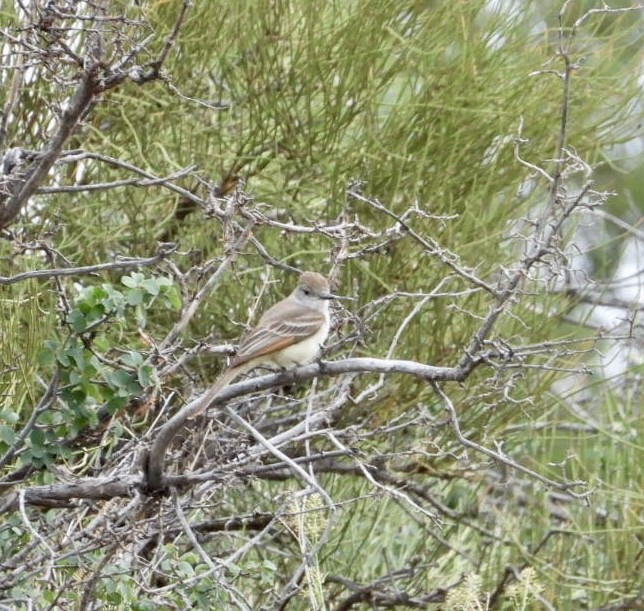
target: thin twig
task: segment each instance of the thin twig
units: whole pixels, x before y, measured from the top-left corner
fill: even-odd
[[[43,269],[24,272],[8,277],[0,277],[0,285],[8,285],[27,280],[37,278],[44,278],[71,277],[92,274],[99,272],[111,270],[135,268],[152,265],[157,263],[176,251],[176,245],[172,244],[162,244],[158,249],[157,254],[151,257],[145,258],[129,258],[124,260],[85,266],[53,269]]]

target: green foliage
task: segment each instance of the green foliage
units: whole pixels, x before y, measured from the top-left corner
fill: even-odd
[[[517,11],[481,0],[357,0],[350,2],[225,0],[193,3],[160,81],[141,86],[131,81],[101,96],[68,146],[109,156],[161,177],[196,163],[199,172],[174,182],[205,197],[232,177],[242,176],[257,206],[279,222],[310,227],[350,219],[376,233],[396,226],[392,219],[345,193],[352,180],[396,215],[419,206],[408,225],[438,246],[433,254],[410,236],[358,254],[350,237],[337,291],[358,297],[337,337],[361,327],[358,345],[343,345],[330,355],[392,356],[434,365],[453,365],[489,308],[490,296],[452,273],[445,260],[475,269],[478,276],[494,284],[518,258],[508,228],[541,206],[547,187],[533,185],[514,152],[521,124],[521,157],[550,171],[560,132],[562,89],[558,76],[556,2],[524,2]],[[466,455],[428,385],[389,375],[384,389],[345,409],[337,425],[369,432],[350,447],[360,460],[387,463],[402,480],[426,490],[443,513],[441,528],[357,476],[331,475],[319,480],[340,508],[334,522],[321,509],[299,524],[281,524],[267,548],[249,550],[216,575],[181,534],[157,546],[154,559],[141,562],[159,583],[137,581],[134,571],[92,551],[51,569],[55,584],[26,579],[11,590],[18,605],[56,605],[56,587],[65,582],[64,604],[75,606],[97,570],[94,597],[109,608],[228,608],[234,595],[221,584],[231,584],[259,606],[262,596],[278,596],[284,581],[310,553],[309,596],[292,600],[295,610],[341,590],[324,578],[336,574],[366,585],[396,570],[410,570],[402,584],[414,593],[442,588],[470,575],[451,595],[453,608],[482,608],[508,565],[521,576],[500,598],[506,609],[533,609],[537,593],[562,609],[604,605],[638,591],[633,570],[641,556],[643,462],[638,397],[599,386],[588,391],[597,399],[597,431],[560,430],[561,421],[584,424],[550,393],[563,368],[577,368],[584,357],[573,351],[552,365],[547,352],[522,357],[523,368],[478,369],[463,386],[449,388],[465,435],[490,448],[500,447],[529,467],[555,478],[584,479],[597,488],[590,507],[566,503],[565,527],[543,508],[546,496],[540,485],[509,491],[483,477],[490,464],[474,453]],[[152,392],[173,396],[145,337],[161,341],[176,322],[181,303],[179,288],[163,268],[116,277],[106,273],[92,281],[30,280],[1,287],[0,456],[13,447],[38,402],[44,382],[58,370],[60,390],[53,405],[41,412],[19,448],[16,465],[84,467],[93,446],[75,454],[63,443]],[[172,262],[183,295],[194,295],[208,272],[229,253],[227,226],[202,209],[179,216],[179,196],[157,184],[34,196],[8,238],[0,241],[0,276],[43,268],[88,265],[113,259],[114,255],[149,256],[168,235],[181,249]],[[629,140],[639,117],[632,116],[641,25],[634,13],[613,13],[589,18],[574,38],[568,142],[588,163],[602,162],[608,146]],[[191,322],[183,340],[237,338],[260,287],[280,276],[248,245]],[[561,322],[570,307],[565,295],[547,295],[535,288],[501,318],[490,340],[512,352],[545,340],[581,342],[585,333]],[[51,109],[65,108],[71,91],[35,69],[15,108],[6,143],[37,151],[49,129]],[[124,16],[122,34],[107,45],[106,54],[126,52],[154,33],[145,53],[152,57],[161,50],[180,3],[118,1],[108,9]],[[339,242],[324,231],[286,231],[260,222],[252,233],[274,260],[325,272]],[[216,515],[272,512],[285,489],[284,481],[238,480],[237,472],[203,504]],[[129,179],[121,164],[83,161],[56,167],[56,183],[80,186]],[[19,516],[12,515],[0,529],[2,557],[18,554],[34,538]],[[186,362],[178,390],[212,383],[211,358]],[[199,539],[212,558],[228,556],[246,532]],[[414,294],[441,287],[409,322],[392,348],[393,339],[418,302]],[[595,265],[609,275],[618,243],[593,253]],[[32,519],[58,545],[54,521],[65,517],[54,511]],[[425,413],[410,426],[379,435],[379,428],[417,411]],[[564,20],[564,34],[585,10],[597,3],[572,2]],[[272,283],[261,294],[261,306],[285,295],[288,286]],[[612,166],[603,168],[601,182],[617,189],[622,179]],[[17,28],[17,7],[2,1],[1,16]],[[124,424],[116,419],[110,433],[114,448],[124,440]],[[75,79],[80,66],[69,60],[59,65],[65,79]],[[351,381],[355,396],[374,380],[367,375]],[[38,40],[53,52],[57,39],[41,28]],[[327,524],[332,524],[330,541],[319,550],[314,546]],[[9,77],[0,86],[0,107],[9,103]],[[632,194],[642,190],[638,172],[627,176]],[[398,453],[409,459],[406,471],[396,472]],[[89,514],[78,517],[79,531],[94,519]],[[192,100],[226,103],[224,111]],[[93,509],[119,512],[96,501]],[[399,291],[399,298],[373,302]],[[537,548],[547,536],[547,554]]]
[[[111,416],[135,397],[140,397],[159,384],[155,367],[147,357],[147,348],[142,346],[137,331],[145,327],[149,316],[157,310],[179,310],[180,300],[173,282],[167,276],[150,277],[138,272],[121,277],[122,288],[106,283],[81,288],[63,321],[65,332],[56,337],[44,340],[42,349],[37,354],[38,365],[45,371],[58,370],[61,389],[56,410],[47,410],[38,417],[37,428],[31,431],[26,440],[26,448],[20,455],[22,463],[40,468],[61,458],[70,457],[70,449],[60,442],[97,425],[100,413]],[[0,414],[0,452],[5,451],[16,442],[15,426],[19,415],[7,407]]]

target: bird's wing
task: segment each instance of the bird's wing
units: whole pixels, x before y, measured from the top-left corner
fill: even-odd
[[[259,357],[269,355],[314,335],[327,320],[322,313],[312,309],[303,309],[301,305],[294,305],[273,312],[273,308],[269,309],[257,325],[243,340],[229,367],[236,367]]]

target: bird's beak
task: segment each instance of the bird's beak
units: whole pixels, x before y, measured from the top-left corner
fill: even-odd
[[[336,295],[329,292],[330,293],[321,293],[319,296],[320,299],[329,300],[339,299],[340,297]]]
[[[342,300],[355,301],[355,298],[348,296],[343,296],[330,293],[324,293],[320,295],[321,300],[322,299],[329,300]]]

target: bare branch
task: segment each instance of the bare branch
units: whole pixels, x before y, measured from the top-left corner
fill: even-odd
[[[68,108],[64,112],[57,133],[44,149],[42,153],[27,171],[15,193],[5,202],[0,202],[0,230],[10,225],[29,199],[36,191],[41,182],[59,157],[65,143],[74,132],[80,121],[92,102],[97,91],[97,63],[88,66],[78,87],[70,100]]]
[[[152,257],[144,258],[130,258],[119,261],[86,266],[74,267],[55,269],[44,269],[25,272],[9,277],[0,277],[0,285],[8,285],[30,279],[39,278],[45,278],[70,277],[93,274],[103,271],[122,269],[137,268],[155,264],[167,257],[171,254],[176,251],[176,245],[172,244],[163,244],[159,246],[157,254]]]
[[[16,454],[20,449],[24,441],[35,425],[38,417],[46,410],[50,408],[55,399],[59,380],[59,372],[57,369],[44,394],[36,406],[31,413],[27,421],[24,425],[21,430],[16,436],[11,446],[0,459],[0,469],[6,465]]]
[[[582,499],[588,497],[592,492],[577,493],[572,491],[571,488],[578,487],[584,487],[588,484],[583,481],[577,481],[561,483],[551,480],[532,470],[514,461],[505,455],[491,450],[464,437],[461,431],[457,415],[453,405],[449,398],[438,385],[434,382],[432,386],[441,399],[445,408],[448,412],[456,435],[460,443],[514,469],[522,472],[552,488],[565,491],[573,497]]]

